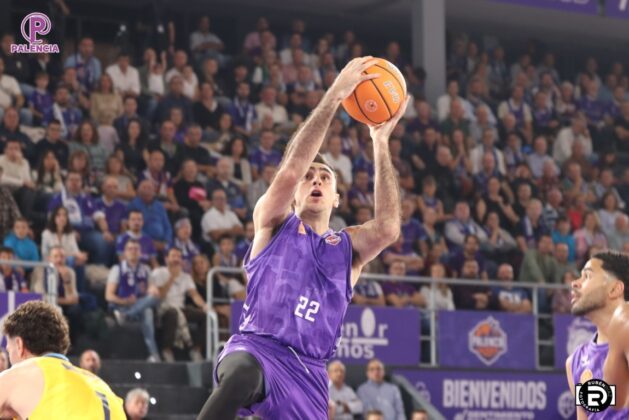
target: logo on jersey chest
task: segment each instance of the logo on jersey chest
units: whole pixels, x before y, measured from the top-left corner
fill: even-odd
[[[340,236],[336,234],[331,234],[325,238],[325,242],[330,245],[336,246],[337,245],[341,242],[342,239],[341,236]]]

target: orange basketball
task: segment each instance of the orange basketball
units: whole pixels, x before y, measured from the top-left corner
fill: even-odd
[[[366,70],[367,73],[378,73],[381,75],[375,79],[367,80],[358,85],[352,94],[343,100],[342,104],[347,113],[356,120],[368,125],[377,125],[387,121],[397,112],[399,108],[404,102],[406,95],[406,86],[404,78],[402,74],[396,66],[386,60],[378,58],[378,62]]]

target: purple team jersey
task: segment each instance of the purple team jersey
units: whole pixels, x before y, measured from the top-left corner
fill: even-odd
[[[572,355],[572,362],[571,371],[573,380],[575,385],[584,383],[591,379],[603,379],[603,366],[608,353],[608,343],[598,344],[596,342],[597,335],[594,335],[593,339],[579,346]],[[589,420],[600,420],[598,419],[612,420],[629,419],[629,409],[615,410],[611,407],[601,412],[597,413],[586,412]]]
[[[244,263],[248,279],[247,296],[240,319],[240,333],[270,337],[303,355],[314,359],[327,360],[333,355],[339,340],[342,322],[352,294],[351,278],[352,260],[352,247],[350,237],[346,231],[337,232],[329,231],[320,236],[298,218],[292,212],[265,248],[255,258],[250,259],[251,247],[245,256]]]

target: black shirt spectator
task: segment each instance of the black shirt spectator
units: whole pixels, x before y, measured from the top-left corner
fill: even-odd
[[[20,124],[18,111],[15,108],[11,107],[6,109],[3,118],[2,123],[0,126],[0,153],[4,151],[4,147],[8,139],[15,139],[19,140],[22,146],[24,157],[30,160],[33,152],[33,142],[28,136],[21,132],[19,128]]]
[[[219,126],[219,121],[220,117],[225,111],[221,105],[215,100],[212,86],[208,83],[203,83],[200,88],[201,92],[201,99],[193,104],[193,113],[194,121],[201,126],[205,131],[208,127],[213,130],[217,130]]]
[[[184,144],[179,145],[174,160],[175,169],[174,173],[178,173],[184,160],[194,160],[199,165],[199,169],[203,172],[209,175],[210,168],[213,164],[213,160],[210,155],[208,150],[200,144],[202,134],[200,126],[195,124],[190,126],[187,131]]]
[[[59,162],[61,168],[67,168],[69,153],[69,147],[61,138],[61,123],[57,120],[52,120],[47,127],[46,136],[35,144],[34,151],[31,161],[31,166],[36,167],[47,151],[51,150]]]
[[[180,108],[183,110],[184,120],[185,123],[189,123],[193,120],[192,107],[192,103],[190,99],[183,94],[183,80],[180,76],[176,75],[171,78],[169,85],[169,91],[170,93],[163,98],[158,107],[155,114],[158,122],[166,121],[170,116],[170,110],[173,108]]]
[[[5,67],[4,73],[12,76],[16,78],[19,83],[30,83],[32,75],[29,62],[24,54],[14,54],[10,52],[11,44],[15,44],[15,39],[13,35],[9,34],[2,35],[2,38],[0,44],[0,57],[3,59]]]

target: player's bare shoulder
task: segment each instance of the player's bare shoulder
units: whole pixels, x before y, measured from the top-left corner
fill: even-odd
[[[3,419],[6,413],[13,412],[16,414],[32,413],[43,393],[45,385],[43,374],[40,368],[33,359],[29,359],[14,365],[12,368],[0,373],[0,393],[7,401],[0,398],[0,404],[1,405]]]

